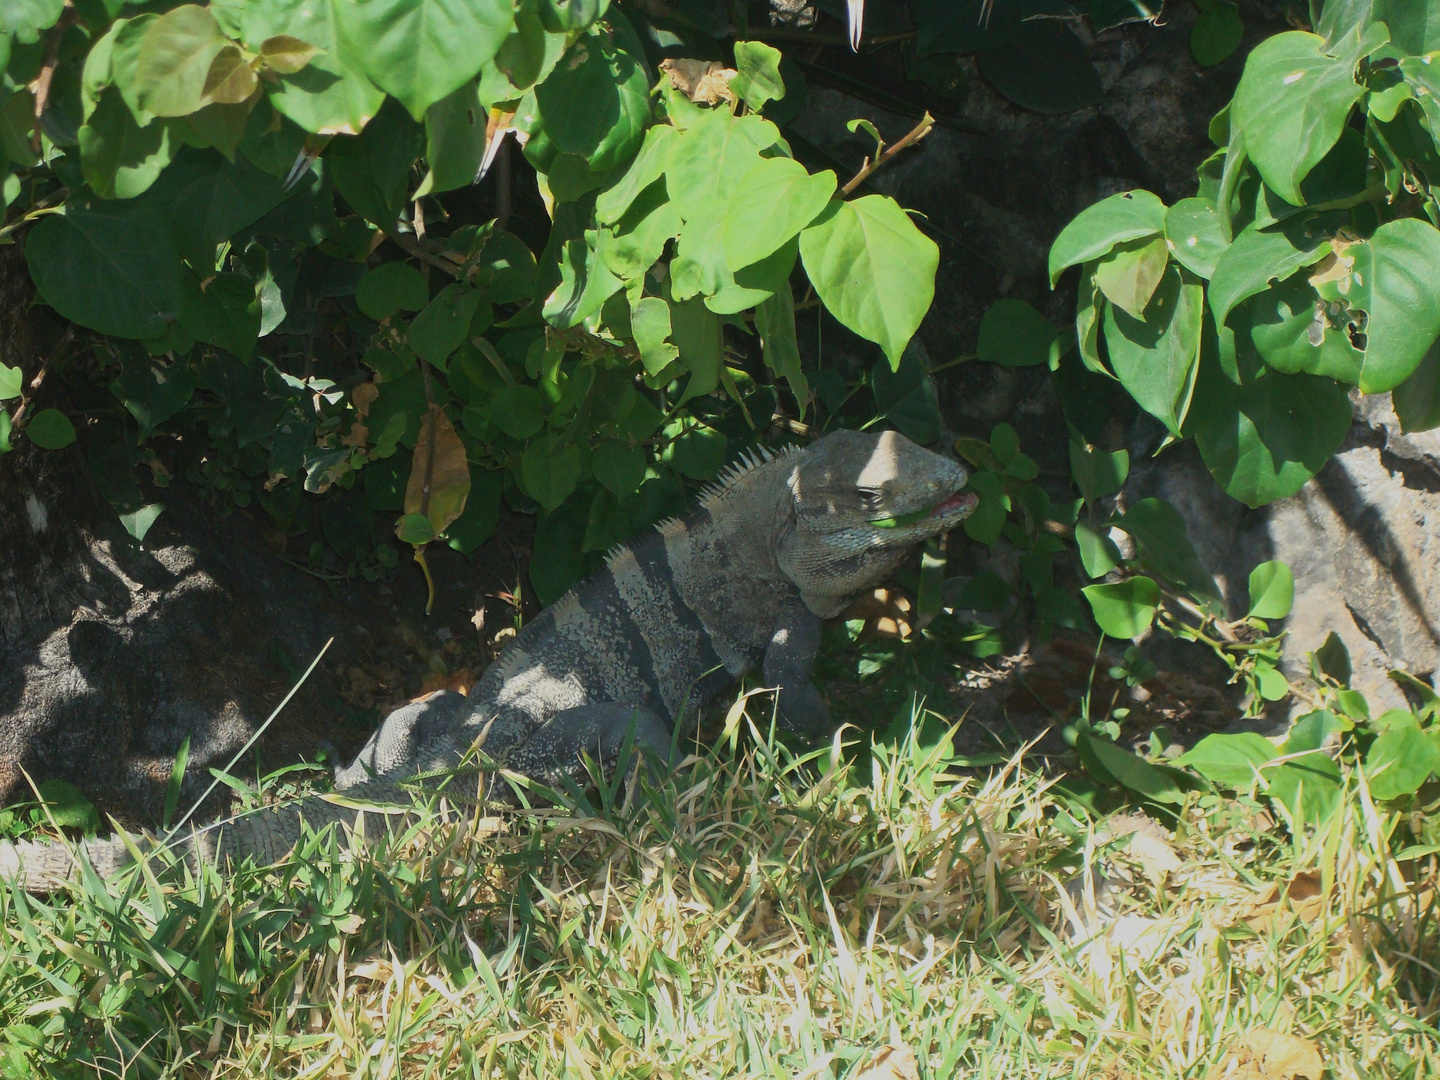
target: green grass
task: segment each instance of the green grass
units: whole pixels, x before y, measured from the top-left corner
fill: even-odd
[[[13,1076],[260,1077],[846,1077],[910,1077],[1267,1077],[1258,1056],[1269,1031],[1293,1035],[1320,1050],[1330,1077],[1428,1077],[1440,1074],[1440,930],[1435,856],[1398,866],[1389,856],[1387,825],[1361,798],[1324,833],[1294,843],[1251,804],[1196,798],[1166,832],[1131,835],[1134,819],[1091,820],[1021,758],[984,772],[952,769],[945,742],[855,755],[835,744],[796,758],[736,710],[719,748],[689,760],[658,790],[604,792],[591,808],[419,819],[397,842],[367,848],[331,834],[315,837],[281,866],[183,882],[139,874],[106,885],[90,878],[47,900],[0,892],[0,1073]],[[758,723],[764,697],[747,700]]]

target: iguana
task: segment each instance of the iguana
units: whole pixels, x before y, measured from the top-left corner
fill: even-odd
[[[416,789],[412,777],[452,770],[477,743],[493,763],[553,786],[568,776],[583,780],[582,753],[612,764],[626,741],[669,763],[675,724],[745,674],[758,669],[766,686],[777,687],[780,718],[794,729],[820,730],[829,724],[825,703],[809,678],[824,620],[838,614],[854,596],[882,582],[918,543],[954,528],[976,505],[964,467],[897,434],[836,431],[805,447],[745,457],[702,492],[692,516],[669,520],[609,555],[605,568],[532,619],[488,669],[469,697],[446,691],[409,704],[388,715],[352,764],[336,772],[337,797],[313,796],[195,829],[171,842],[173,850],[191,862],[268,864],[284,856],[300,837],[302,819],[316,830],[335,820],[352,826],[361,811],[345,803],[410,803]],[[76,870],[72,850],[57,842],[0,844],[0,879],[18,879],[33,892],[53,889]],[[117,836],[83,841],[80,846],[103,877],[131,860],[129,850]]]

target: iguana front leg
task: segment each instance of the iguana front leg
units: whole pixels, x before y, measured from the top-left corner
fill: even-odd
[[[672,763],[672,734],[670,726],[657,714],[644,706],[610,702],[601,702],[573,707],[556,713],[514,750],[504,763],[507,769],[552,783],[562,776],[584,781],[582,754],[587,754],[607,767],[614,762],[632,730],[634,751],[655,757],[665,766]]]
[[[763,676],[767,685],[779,687],[778,708],[784,721],[792,730],[816,732],[828,729],[831,725],[827,706],[810,678],[812,666],[819,651],[823,620],[803,605],[797,604],[786,610],[765,651],[763,662]]]

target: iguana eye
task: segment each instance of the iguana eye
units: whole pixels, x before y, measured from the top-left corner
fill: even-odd
[[[877,506],[881,504],[883,499],[883,493],[881,489],[872,487],[861,487],[856,490],[861,498],[868,506]]]

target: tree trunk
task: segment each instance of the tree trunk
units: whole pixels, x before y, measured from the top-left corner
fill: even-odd
[[[17,434],[12,452],[0,456],[0,800],[30,797],[24,772],[36,781],[59,777],[76,785],[102,808],[133,822],[158,817],[180,745],[189,740],[188,792],[209,783],[208,766],[224,766],[283,695],[295,668],[303,669],[337,624],[314,591],[275,581],[274,564],[183,513],[166,511],[141,547],[133,542],[96,488],[84,461],[84,430],[78,442],[62,451],[43,450]],[[29,309],[34,294],[19,245],[0,249],[0,362],[22,368],[26,393],[41,364]],[[48,405],[64,408],[62,380],[50,370],[24,411],[30,414]],[[322,688],[314,685],[297,706],[324,713]]]

